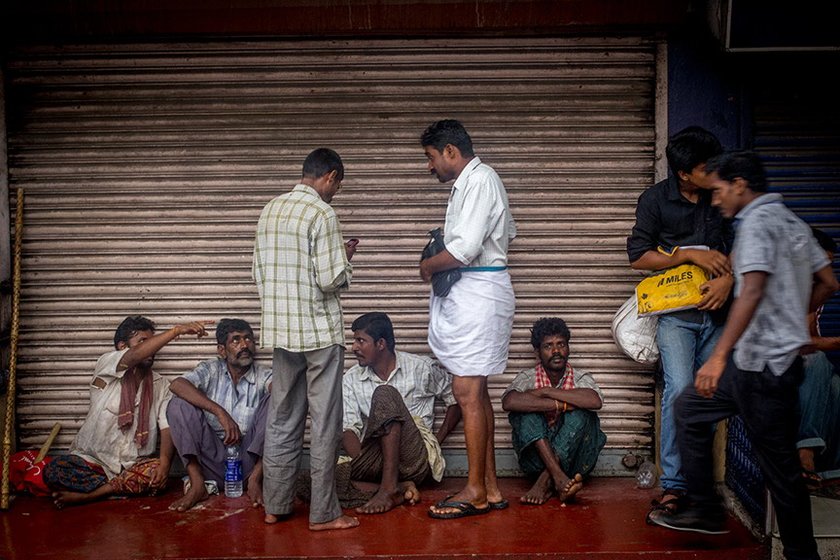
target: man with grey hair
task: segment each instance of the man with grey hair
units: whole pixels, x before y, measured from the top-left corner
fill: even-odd
[[[217,323],[216,333],[218,357],[204,361],[193,370],[172,381],[170,388],[174,396],[168,406],[167,415],[174,444],[187,471],[188,479],[185,495],[170,505],[170,509],[181,512],[186,511],[210,496],[204,482],[211,479],[220,485],[224,480],[225,470],[226,446],[239,446],[247,494],[255,507],[262,504],[262,461],[266,415],[271,379],[271,370],[254,362],[256,348],[253,330],[248,322],[241,319],[224,318]]]

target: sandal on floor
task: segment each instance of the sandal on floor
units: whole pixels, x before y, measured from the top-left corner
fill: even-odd
[[[684,496],[673,491],[665,490],[659,500],[652,500],[651,504],[651,508],[646,516],[646,524],[654,524],[652,518],[656,516],[660,511],[669,514],[676,514],[681,508],[681,502]]]
[[[455,509],[456,511],[444,513],[438,513],[430,509],[428,512],[429,517],[437,519],[453,519],[489,513],[492,509],[489,505],[482,508],[478,508],[469,502],[461,501],[441,501],[434,505],[438,508],[446,508]]]
[[[818,489],[822,486],[823,480],[821,476],[816,472],[812,470],[807,469],[803,469],[801,475],[805,482],[806,486],[810,490],[814,490]]]

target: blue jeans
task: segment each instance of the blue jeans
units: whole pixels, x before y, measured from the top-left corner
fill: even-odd
[[[702,324],[683,320],[673,315],[660,315],[656,338],[659,349],[664,381],[661,409],[661,426],[659,460],[662,471],[660,482],[663,489],[686,490],[685,478],[680,472],[681,463],[677,443],[674,413],[674,403],[676,399],[685,388],[693,384],[695,372],[707,360],[715,346],[723,328],[713,323],[708,313],[703,313]]]
[[[822,351],[804,356],[804,378],[799,388],[800,419],[797,448],[816,448],[816,469],[824,479],[840,478],[840,434],[838,434],[838,422],[840,422],[840,378],[835,374],[833,366]]]

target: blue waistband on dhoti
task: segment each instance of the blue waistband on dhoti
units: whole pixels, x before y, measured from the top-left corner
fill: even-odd
[[[493,272],[504,271],[509,267],[505,266],[484,266],[482,267],[462,267],[458,268],[459,271],[464,272]]]

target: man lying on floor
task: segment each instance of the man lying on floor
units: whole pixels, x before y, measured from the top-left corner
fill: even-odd
[[[43,476],[57,508],[103,499],[112,495],[134,495],[153,494],[165,487],[174,451],[166,417],[166,408],[170,398],[169,382],[152,370],[155,355],[163,346],[185,334],[203,336],[207,335],[203,322],[194,322],[177,325],[155,336],[155,324],[143,316],[129,316],[119,325],[114,338],[115,350],[102,355],[97,362],[90,386],[90,410],[67,455],[58,456],[45,467]],[[159,430],[161,441],[160,458],[154,458]]]
[[[536,478],[534,485],[520,500],[524,504],[542,505],[555,494],[562,503],[568,501],[583,488],[583,478],[593,470],[599,454],[606,442],[606,435],[601,431],[599,418],[594,411],[602,407],[603,397],[600,389],[589,373],[572,367],[568,361],[570,332],[564,321],[558,318],[541,318],[531,328],[531,342],[537,358],[536,367],[520,372],[502,396],[503,409],[509,412],[513,445],[522,471],[531,478]]]

